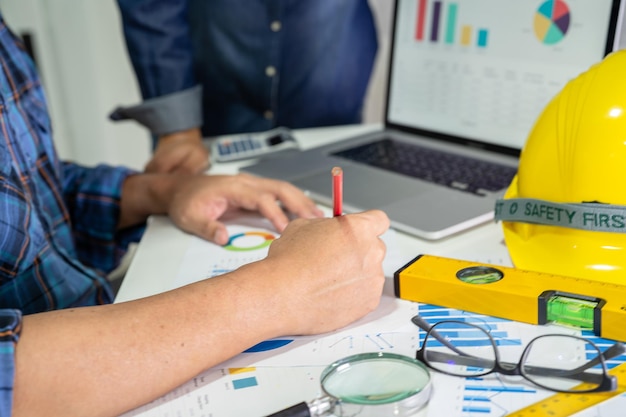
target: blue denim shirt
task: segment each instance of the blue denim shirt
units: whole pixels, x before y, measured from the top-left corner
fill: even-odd
[[[158,127],[144,122],[153,132],[158,134],[198,126],[202,121],[193,119],[196,113],[202,120],[204,136],[247,131],[262,131],[278,126],[297,128],[354,123],[360,122],[364,98],[372,70],[377,48],[376,30],[371,10],[366,0],[118,0],[128,49],[144,99],[162,98],[157,105],[167,103],[162,99],[171,97],[175,104],[166,111],[150,111],[152,118],[156,113],[162,119]],[[192,94],[198,85],[202,86],[197,95]],[[195,112],[194,107],[202,105],[202,111]]]

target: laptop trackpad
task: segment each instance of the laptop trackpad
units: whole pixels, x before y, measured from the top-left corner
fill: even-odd
[[[394,202],[404,200],[408,197],[419,197],[426,193],[441,191],[441,188],[426,182],[386,172],[382,170],[346,164],[343,167],[343,186],[344,204],[347,210],[360,210],[376,208],[381,208]],[[312,193],[314,198],[324,203],[329,203],[332,195],[332,184],[330,172],[317,173],[295,180],[293,184]]]
[[[344,210],[350,212],[376,208],[385,211],[392,220],[392,225],[399,230],[428,239],[438,239],[466,228],[488,221],[492,216],[494,200],[469,193],[440,186],[416,179],[390,173],[382,170],[348,164],[344,164]],[[330,172],[320,172],[292,181],[295,185],[310,192],[312,197],[323,204],[332,204],[332,184]]]
[[[472,194],[453,190],[437,190],[433,192],[425,193],[419,196],[409,196],[401,201],[391,202],[381,208],[389,215],[389,217],[399,223],[409,227],[406,231],[413,232],[409,229],[430,233],[441,231],[464,224],[474,225],[482,223],[492,217],[494,204],[492,199],[476,196]]]

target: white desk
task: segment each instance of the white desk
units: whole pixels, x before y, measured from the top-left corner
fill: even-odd
[[[116,302],[126,301],[159,293],[167,289],[172,278],[178,271],[181,262],[190,242],[191,237],[174,227],[167,218],[158,216],[149,220],[148,227],[135,255],[116,298]],[[433,242],[423,240],[398,232],[394,239],[397,244],[393,256],[404,262],[400,266],[422,253],[454,256],[459,258],[506,265],[511,264],[502,243],[502,233],[500,227],[494,223],[489,223],[452,238]],[[295,134],[303,150],[357,134],[381,128],[379,125],[352,125],[338,127],[295,130]],[[213,166],[209,172],[216,174],[235,174],[244,163],[221,164]]]
[[[292,404],[313,399],[319,391],[318,377],[324,365],[331,362],[326,356],[314,358],[331,343],[337,343],[331,334],[300,339],[291,345],[292,352],[282,353],[277,349],[275,354],[266,352],[260,356],[240,355],[224,365],[208,371],[166,396],[127,415],[146,417],[157,416],[205,417],[259,416],[274,412]],[[155,217],[150,219],[146,232],[137,250],[117,297],[116,302],[126,301],[158,293],[172,288],[172,280],[179,272],[183,259],[195,238],[176,229],[166,217]],[[431,254],[503,265],[511,265],[503,243],[500,225],[489,223],[446,240],[434,242],[425,241],[397,232],[391,234],[385,271],[388,278],[392,276],[393,272],[419,254]],[[393,348],[396,353],[413,355],[418,345],[417,329],[410,324],[410,317],[419,310],[420,314],[426,314],[418,304],[396,299],[393,294],[393,281],[388,279],[379,309],[349,328],[354,334],[344,335],[342,340],[348,338],[355,347],[360,339],[380,338],[380,349]],[[543,398],[551,394],[547,392],[533,392],[532,400],[523,397],[522,402],[491,403],[491,397],[481,398],[487,403],[477,404],[463,398],[464,380],[438,374],[433,377],[436,394],[429,406],[429,416],[505,416],[504,408],[512,410],[534,403],[537,397]],[[380,127],[376,126],[346,126],[346,127],[300,130],[295,133],[303,149]],[[306,356],[312,363],[285,366],[280,364],[279,356],[286,364],[298,349],[305,351],[312,346]],[[527,331],[537,333],[539,327],[510,322],[510,326],[527,326],[506,331],[518,338],[520,346],[529,341],[518,335]],[[212,167],[211,173],[236,173],[242,163],[231,163]],[[231,371],[243,367],[248,370],[250,377],[237,379]],[[458,388],[457,400],[450,401],[448,393],[437,395],[453,386]],[[614,415],[598,413],[581,415],[587,416]],[[252,382],[248,385],[235,385],[239,381]],[[624,397],[617,397],[623,407]],[[371,332],[378,325],[382,330]]]

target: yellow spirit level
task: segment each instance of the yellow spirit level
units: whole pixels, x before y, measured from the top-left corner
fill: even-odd
[[[453,308],[533,324],[559,323],[591,330],[598,336],[626,342],[626,286],[592,280],[548,274],[429,255],[420,255],[394,273],[395,295],[402,299]]]

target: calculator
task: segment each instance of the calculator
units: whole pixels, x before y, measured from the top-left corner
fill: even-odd
[[[211,144],[211,154],[214,162],[229,162],[261,157],[290,149],[299,149],[299,145],[289,129],[284,127],[279,127],[268,131],[260,132],[248,133],[214,139]]]

